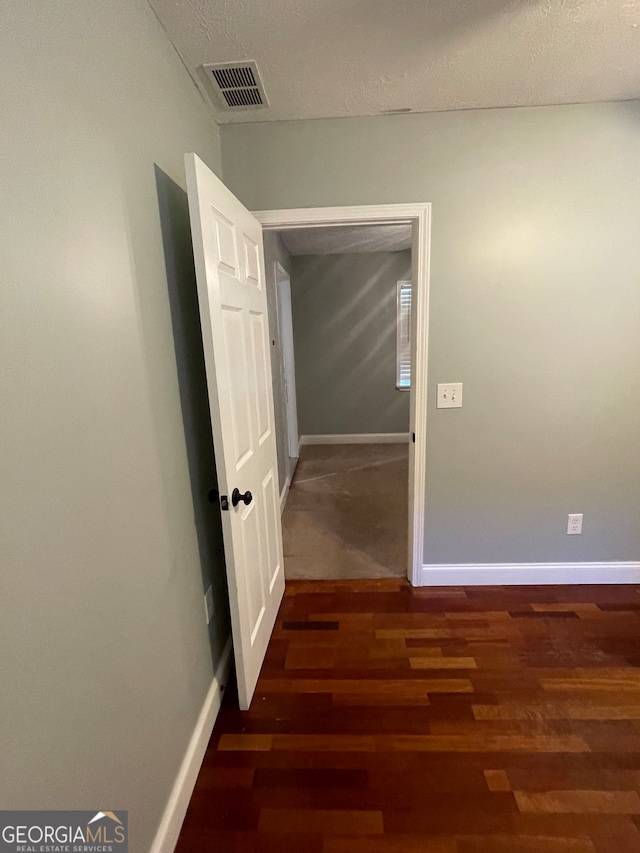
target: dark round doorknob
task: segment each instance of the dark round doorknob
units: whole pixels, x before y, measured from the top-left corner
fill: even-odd
[[[244,494],[240,493],[239,489],[235,488],[232,493],[232,504],[235,508],[241,500],[246,504],[244,505],[249,505],[252,501],[253,497],[251,491],[246,491]]]

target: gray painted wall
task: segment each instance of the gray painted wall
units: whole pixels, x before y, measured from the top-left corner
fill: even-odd
[[[148,851],[229,632],[218,511],[206,502],[206,492],[215,481],[198,326],[183,169],[183,152],[194,151],[220,172],[218,129],[145,0],[67,0],[63,3],[9,0],[2,6],[0,73],[3,83],[3,114],[0,138],[0,282],[0,399],[0,513],[1,593],[0,807],[95,809],[106,803],[129,811],[132,852]],[[204,620],[203,591],[211,578],[216,591],[216,614],[209,634]]]
[[[433,202],[432,275],[425,562],[434,563],[529,561],[640,560],[640,217],[640,102],[226,126],[222,129],[224,180],[252,209],[417,201]],[[459,410],[435,410],[435,386],[438,381],[464,382],[464,407]],[[584,512],[583,536],[566,536],[567,513]]]
[[[396,351],[397,281],[411,279],[411,252],[404,251],[351,254],[298,256],[293,259],[292,294],[299,429],[301,435],[408,432],[409,427],[409,393],[396,390]]]
[[[291,275],[292,260],[290,255],[276,231],[264,231],[265,268],[269,326],[271,341],[271,362],[274,404],[274,410],[278,463],[279,488],[281,492],[287,480],[293,473],[296,461],[289,457],[285,390],[284,381],[282,343],[279,330],[276,271],[274,263],[279,262],[283,269]]]

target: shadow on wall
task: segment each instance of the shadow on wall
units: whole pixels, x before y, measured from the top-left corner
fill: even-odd
[[[292,293],[298,415],[301,434],[395,433],[408,431],[410,395],[396,387],[397,282],[411,277],[411,252],[407,250],[399,252],[376,252],[294,257],[292,271]]]
[[[187,194],[156,165],[155,172],[175,350],[181,405],[200,558],[204,593],[210,584],[213,588],[215,615],[209,626],[212,649],[222,648],[230,631],[230,627],[220,505],[218,501],[212,504],[209,499],[209,490],[218,488],[199,313]]]

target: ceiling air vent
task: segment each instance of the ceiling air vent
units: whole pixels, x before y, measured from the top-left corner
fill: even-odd
[[[255,61],[245,61],[240,63],[209,64],[201,66],[209,83],[215,92],[217,101],[221,108],[227,110],[236,110],[257,109],[267,107],[268,103]]]

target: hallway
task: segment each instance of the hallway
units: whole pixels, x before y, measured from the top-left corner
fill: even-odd
[[[392,444],[303,445],[283,517],[283,540],[286,579],[323,579],[405,577],[407,573],[408,485],[408,443]]]

